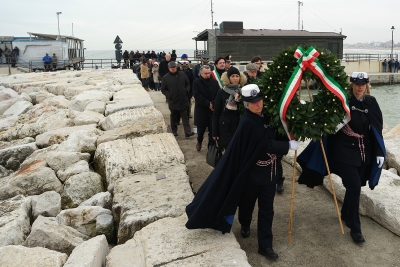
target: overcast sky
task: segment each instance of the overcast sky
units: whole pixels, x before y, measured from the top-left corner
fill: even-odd
[[[70,0],[66,1],[30,0],[14,0],[12,1],[2,1],[0,11],[0,36],[28,36],[27,32],[54,34],[58,33],[56,12],[63,12],[59,17],[61,35],[72,35],[72,23],[74,36],[85,40],[85,47],[89,50],[114,50],[113,42],[117,34],[123,40],[122,49],[132,50],[141,49],[167,50],[185,48],[195,48],[195,43],[192,39],[200,32],[211,27],[211,0],[140,0],[120,1]],[[350,43],[380,41],[390,41],[392,34],[391,27],[395,26],[394,37],[394,43],[400,42],[400,0],[304,0],[301,9],[301,18],[305,30],[315,32],[341,32],[348,37],[343,43]],[[214,19],[218,24],[223,21],[243,21],[244,29],[298,29],[298,1],[242,0],[213,0]],[[203,49],[203,45],[199,43],[199,48]]]

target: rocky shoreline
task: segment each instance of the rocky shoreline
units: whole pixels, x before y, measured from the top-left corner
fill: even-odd
[[[233,234],[223,234],[209,229],[199,230],[187,230],[184,225],[187,219],[184,210],[193,197],[184,156],[174,136],[168,133],[164,118],[131,70],[99,70],[95,71],[63,71],[55,73],[36,73],[1,76],[0,87],[0,200],[0,266],[9,266],[243,266],[250,266],[246,254],[240,247]],[[374,191],[362,190],[361,213],[367,215],[394,233],[400,235],[400,210],[398,206],[400,179],[400,125],[392,129],[385,129],[385,138],[388,154],[380,184]],[[343,198],[343,188],[338,177],[333,177],[339,201]],[[284,160],[293,165],[293,153],[287,155]]]

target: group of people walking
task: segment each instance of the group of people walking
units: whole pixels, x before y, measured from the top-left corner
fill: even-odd
[[[284,180],[281,159],[290,150],[298,150],[299,142],[280,135],[269,124],[270,116],[264,108],[264,95],[256,83],[264,71],[260,57],[254,57],[242,73],[236,67],[230,66],[230,57],[218,57],[213,64],[209,64],[210,55],[202,55],[200,64],[191,67],[185,53],[178,62],[173,60],[168,53],[161,62],[152,62],[152,68],[158,75],[156,80],[161,83],[161,91],[165,96],[171,113],[170,122],[172,133],[178,137],[177,128],[181,119],[183,124],[185,137],[189,138],[194,135],[189,124],[191,95],[195,99],[194,114],[194,123],[197,128],[197,142],[195,147],[198,152],[203,149],[204,136],[208,129],[207,147],[217,144],[225,153],[222,158],[197,192],[193,201],[185,208],[188,218],[187,229],[210,228],[224,232],[230,232],[237,207],[239,208],[238,219],[241,226],[241,235],[244,239],[250,236],[253,211],[258,198],[258,215],[257,232],[259,253],[269,259],[276,260],[279,256],[273,249],[272,225],[274,214],[273,204],[276,191],[282,194]],[[385,153],[382,136],[382,114],[375,98],[370,93],[368,74],[356,72],[351,75],[351,121],[334,135],[330,145],[334,148],[332,163],[337,167],[332,170],[341,176],[346,192],[342,208],[341,218],[350,229],[350,236],[355,243],[365,242],[358,213],[361,188],[367,182],[378,177],[384,161]],[[141,74],[143,80],[150,71],[147,65],[149,61],[143,60],[142,65],[146,75]],[[312,161],[313,157],[305,153],[303,159]]]

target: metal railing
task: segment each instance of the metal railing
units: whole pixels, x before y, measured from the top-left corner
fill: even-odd
[[[342,61],[346,62],[350,62],[369,61],[382,61],[385,59],[389,60],[391,58],[396,59],[394,60],[398,59],[398,54],[359,54],[345,53],[347,54],[343,54],[343,59]]]

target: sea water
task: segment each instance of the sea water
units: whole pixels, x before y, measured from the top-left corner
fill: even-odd
[[[400,84],[396,84],[392,85],[375,85],[371,86],[371,95],[375,97],[381,109],[383,116],[383,120],[386,125],[390,128],[392,128],[399,124],[400,124]],[[301,98],[307,101],[309,101],[308,93],[306,89],[302,89]],[[311,91],[312,94],[316,94],[316,91],[312,90]]]

